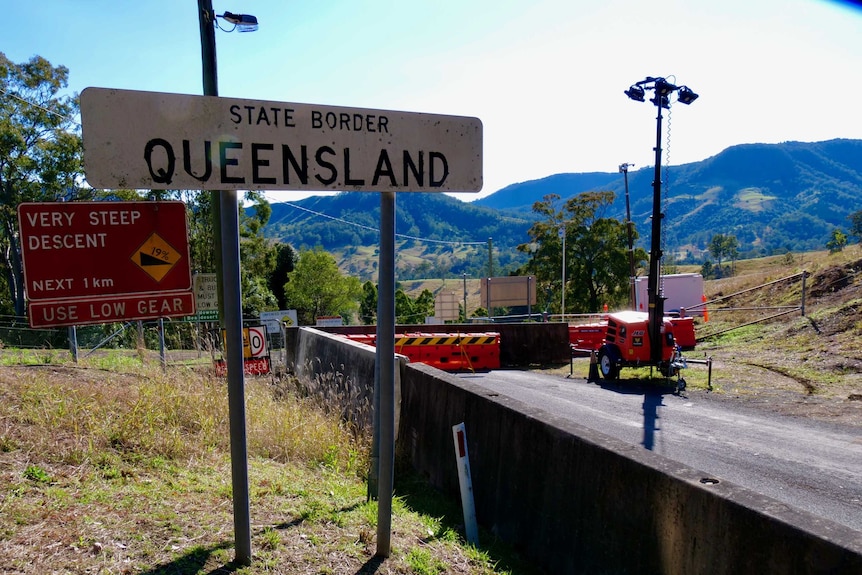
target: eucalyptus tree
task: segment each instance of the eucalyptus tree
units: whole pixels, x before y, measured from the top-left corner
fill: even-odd
[[[0,271],[7,296],[0,297],[0,312],[22,316],[26,310],[20,240],[18,236],[17,206],[23,202],[73,200],[90,198],[94,191],[82,185],[82,146],[76,116],[78,112],[77,97],[62,94],[68,83],[68,68],[61,66],[54,67],[44,58],[35,56],[25,63],[15,64],[0,51]]]
[[[529,262],[518,272],[536,275],[537,294],[559,294],[561,287],[565,289],[566,312],[585,313],[600,311],[605,304],[612,308],[627,302],[630,292],[630,272],[626,226],[624,222],[604,216],[614,199],[613,191],[591,191],[576,195],[563,202],[561,210],[557,208],[561,199],[558,194],[549,194],[533,205],[533,211],[543,217],[528,230],[530,241],[519,245],[517,249],[529,255]],[[562,298],[545,295],[547,309],[559,312]],[[648,257],[643,248],[635,248],[634,255],[636,262],[641,263]],[[563,279],[563,256],[565,260],[565,286],[561,286]],[[563,254],[563,237],[565,237],[565,257]],[[636,230],[633,237],[637,239]]]

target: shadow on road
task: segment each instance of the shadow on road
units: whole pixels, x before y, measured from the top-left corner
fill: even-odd
[[[633,395],[643,395],[644,399],[642,406],[643,412],[643,438],[642,445],[649,450],[653,450],[655,443],[655,432],[660,430],[657,423],[660,418],[658,408],[664,406],[663,397],[667,394],[677,394],[677,388],[666,385],[658,384],[652,381],[637,380],[600,381],[599,385],[604,389],[622,394]]]

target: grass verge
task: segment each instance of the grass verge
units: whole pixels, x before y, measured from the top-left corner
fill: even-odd
[[[458,508],[413,477],[397,477],[393,510],[390,558],[376,558],[377,504],[366,499],[365,473],[368,465],[368,441],[307,400],[277,392],[269,379],[247,379],[247,424],[253,560],[251,566],[234,565],[234,528],[227,400],[224,382],[189,368],[164,371],[157,365],[131,372],[83,363],[77,366],[54,357],[49,364],[1,363],[0,375],[0,572],[14,574],[75,573],[161,574],[274,573],[306,574],[413,573],[423,575],[454,573],[473,575],[538,573],[484,532],[480,549],[462,541]]]

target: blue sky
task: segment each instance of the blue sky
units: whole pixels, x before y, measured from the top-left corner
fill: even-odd
[[[653,0],[520,0],[401,0],[213,0],[215,12],[254,13],[261,25],[255,33],[216,32],[220,96],[480,117],[484,127],[484,189],[479,195],[458,195],[468,201],[515,183],[564,172],[614,172],[623,161],[637,169],[653,164],[655,106],[628,100],[622,91],[647,76],[664,76],[691,87],[701,97],[690,106],[673,105],[665,161],[671,166],[705,159],[734,144],[862,138],[862,10],[833,0]],[[194,94],[202,93],[200,45],[196,0],[0,0],[4,23],[0,49],[15,63],[39,55],[70,70],[70,90],[79,93],[88,86]],[[294,192],[270,192],[271,199],[291,201],[309,194]]]

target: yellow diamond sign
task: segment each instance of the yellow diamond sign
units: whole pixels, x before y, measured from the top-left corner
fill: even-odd
[[[132,261],[146,273],[159,283],[164,277],[174,266],[178,262],[182,259],[182,255],[156,233],[153,233],[136,251],[132,256]]]

